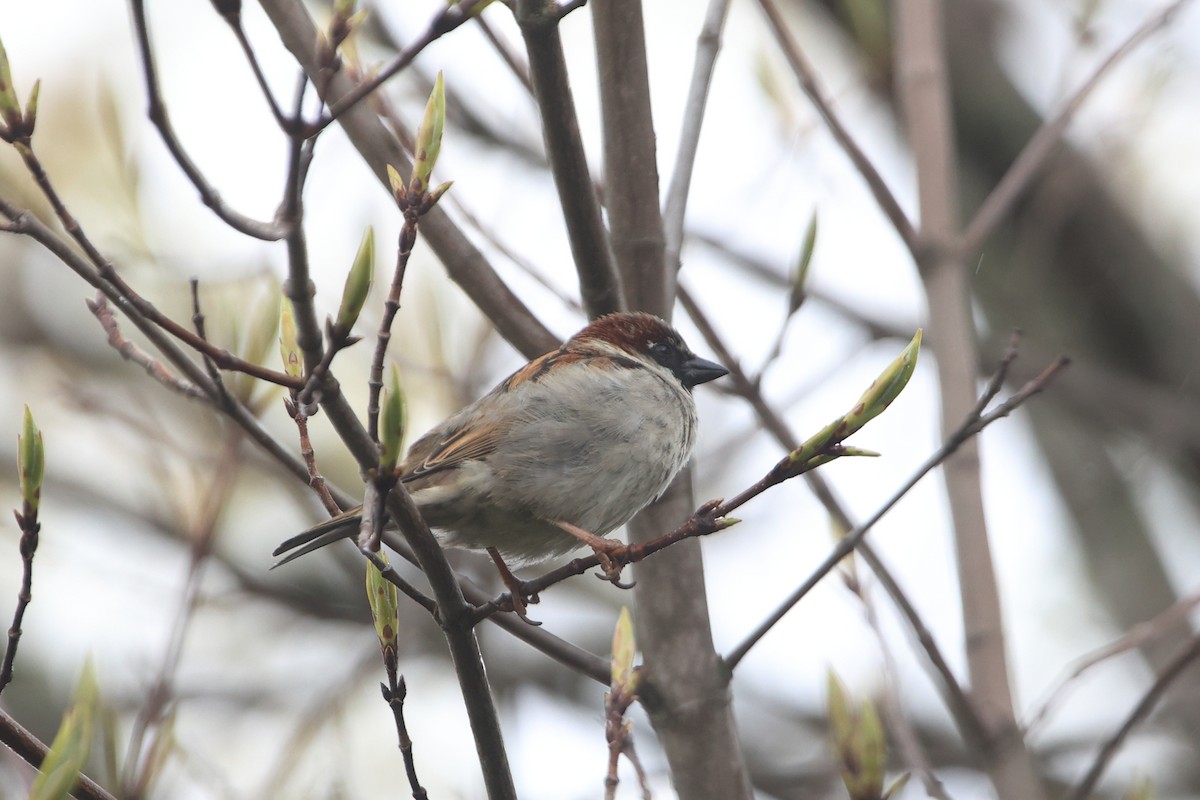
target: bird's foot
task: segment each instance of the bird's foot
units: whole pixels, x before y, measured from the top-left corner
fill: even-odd
[[[540,602],[536,592],[527,592],[526,588],[527,584],[515,576],[508,567],[499,553],[495,548],[488,548],[487,552],[495,564],[505,587],[508,591],[512,610],[521,620],[532,626],[541,626],[541,622],[530,618],[527,614],[527,604]]]

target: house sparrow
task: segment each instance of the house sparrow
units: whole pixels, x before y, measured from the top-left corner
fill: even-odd
[[[443,422],[413,444],[398,471],[417,505],[442,545],[490,552],[510,588],[512,577],[503,564],[529,564],[569,553],[586,543],[601,551],[620,544],[600,538],[629,521],[639,511],[662,493],[691,456],[696,437],[697,411],[691,393],[692,387],[726,375],[726,368],[694,355],[677,332],[661,319],[645,313],[615,313],[596,319],[556,350],[532,360],[479,399]],[[273,554],[290,552],[276,566],[358,531],[362,509],[353,509],[287,540]]]

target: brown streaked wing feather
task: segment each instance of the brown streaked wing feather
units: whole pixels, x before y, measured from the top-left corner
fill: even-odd
[[[483,428],[476,423],[466,425],[442,440],[430,434],[415,443],[409,452],[403,480],[407,482],[415,481],[438,472],[448,471],[467,461],[481,459],[494,452],[498,443],[498,431],[492,427]],[[587,361],[602,369],[624,369],[642,367],[637,361],[610,354],[600,354],[574,348],[569,344],[539,357],[517,370],[492,390],[491,394],[510,392],[527,383],[536,384],[552,370]]]

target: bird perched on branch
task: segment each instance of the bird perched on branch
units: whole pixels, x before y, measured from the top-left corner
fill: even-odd
[[[723,366],[695,355],[670,325],[646,313],[613,313],[594,320],[557,349],[527,363],[478,400],[462,409],[415,442],[397,471],[416,504],[443,546],[489,551],[511,589],[514,581],[505,564],[530,564],[566,554],[585,544],[603,554],[622,545],[603,537],[626,522],[662,493],[690,458],[696,439],[697,413],[691,389],[728,373]],[[286,541],[273,554],[288,553],[275,567],[358,531],[362,509],[349,510]]]

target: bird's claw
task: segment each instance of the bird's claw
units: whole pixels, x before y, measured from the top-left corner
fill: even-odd
[[[630,590],[636,585],[636,581],[624,582],[620,580],[624,564],[613,556],[627,553],[628,547],[614,542],[614,546],[608,549],[594,548],[595,553],[599,561],[599,566],[602,572],[595,575],[599,579],[604,580],[621,589]]]

